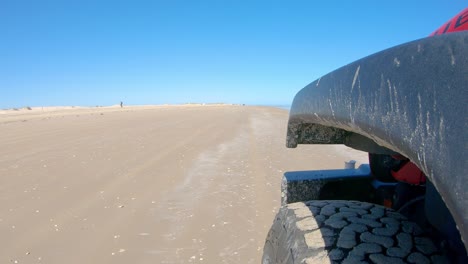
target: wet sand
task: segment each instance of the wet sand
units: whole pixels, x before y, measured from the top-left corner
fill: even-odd
[[[167,106],[41,109],[0,112],[0,263],[260,263],[264,241],[280,203],[280,181],[284,171],[335,168],[342,168],[345,160],[355,159],[360,163],[366,160],[366,154],[339,146],[300,146],[296,149],[288,149],[284,146],[288,112],[277,108],[221,105],[196,106]]]

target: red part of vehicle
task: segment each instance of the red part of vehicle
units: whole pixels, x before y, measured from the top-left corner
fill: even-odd
[[[415,185],[420,185],[425,183],[426,181],[426,177],[424,174],[415,164],[408,160],[404,165],[402,165],[398,171],[391,171],[391,175],[397,180],[401,182],[404,182]]]
[[[432,36],[439,35],[448,33],[453,32],[468,30],[468,8],[466,8],[458,14],[439,28],[429,35]]]

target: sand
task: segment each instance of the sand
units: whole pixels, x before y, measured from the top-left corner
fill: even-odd
[[[335,168],[342,168],[345,160],[355,159],[360,163],[366,160],[366,154],[339,146],[300,146],[296,149],[285,149],[285,137],[288,114],[286,110],[264,107],[218,105],[162,106],[87,108],[40,108],[0,111],[0,263],[260,263],[264,240],[280,204],[280,181],[284,171]]]

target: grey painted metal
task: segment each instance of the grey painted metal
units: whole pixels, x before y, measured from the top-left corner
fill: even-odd
[[[460,231],[466,247],[468,238],[468,197],[466,189],[468,174],[466,167],[467,148],[468,60],[468,32],[464,31],[418,40],[385,50],[352,63],[328,74],[308,85],[297,94],[292,104],[288,126],[287,147],[294,147],[298,144],[343,144],[351,133],[357,133],[372,140],[379,145],[408,157],[425,173],[441,195],[454,218]]]
[[[351,161],[346,161],[345,164],[344,168],[347,169],[355,169],[356,160],[355,162],[355,160],[349,160]]]

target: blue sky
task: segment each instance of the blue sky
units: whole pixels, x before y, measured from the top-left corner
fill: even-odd
[[[91,106],[117,104],[122,100],[126,104],[171,104],[193,102],[215,102],[257,104],[289,104],[298,90],[326,73],[360,58],[390,47],[426,36],[467,6],[466,0],[410,1],[311,1],[220,1],[179,1],[175,0],[147,1],[47,1],[0,0],[0,108],[59,105]]]

